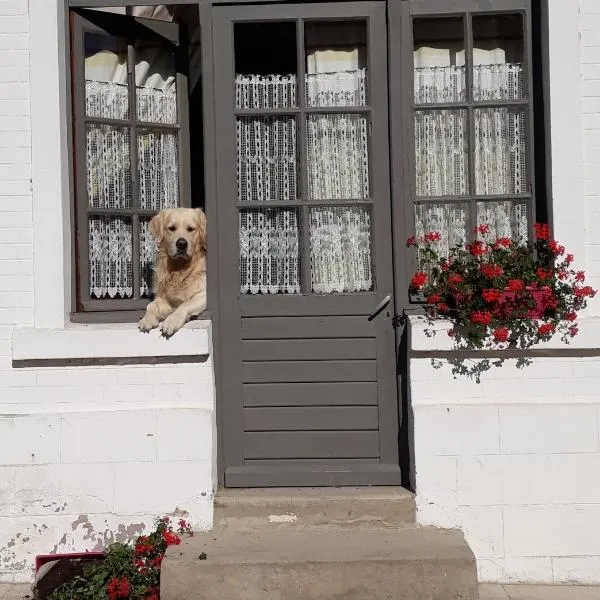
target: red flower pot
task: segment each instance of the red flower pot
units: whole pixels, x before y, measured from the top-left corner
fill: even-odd
[[[532,319],[541,319],[544,315],[545,311],[548,306],[548,301],[553,297],[552,290],[548,287],[538,289],[532,286],[526,287],[527,295],[530,296],[534,303],[534,306],[527,309],[525,316]],[[498,301],[498,305],[501,309],[503,306],[508,308],[509,305],[514,304],[517,298],[517,294],[513,291],[505,290],[501,295]]]

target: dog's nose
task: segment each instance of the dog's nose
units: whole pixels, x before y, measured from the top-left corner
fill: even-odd
[[[178,250],[183,251],[187,249],[188,243],[184,238],[179,238],[176,242],[176,246]]]

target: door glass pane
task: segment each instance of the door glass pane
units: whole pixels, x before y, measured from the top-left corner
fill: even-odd
[[[310,107],[364,106],[367,102],[367,29],[365,21],[346,21],[340,22],[325,21],[321,22],[310,22],[305,25],[306,79],[306,104]]]
[[[170,133],[147,129],[140,129],[138,133],[138,179],[140,208],[144,210],[154,210],[158,211],[164,208],[178,207],[179,203],[179,173],[178,150],[178,137],[176,133]]]
[[[85,53],[84,65],[85,81],[85,101],[86,115],[92,117],[99,117],[115,119],[129,119],[128,89],[127,82],[127,43],[123,38],[91,33],[85,33],[84,41]]]
[[[109,126],[89,123],[86,127],[86,157],[88,201],[90,207],[118,209],[131,208],[132,204],[131,176],[130,167],[130,134],[128,128]]]
[[[486,237],[491,240],[495,240],[499,238],[508,238],[520,243],[525,243],[528,238],[528,216],[527,205],[524,203],[516,203],[506,201],[502,202],[484,202],[477,204],[477,224],[488,224],[491,230]]]
[[[459,203],[417,203],[415,207],[415,232],[418,239],[428,232],[440,232],[441,240],[435,244],[439,254],[447,256],[451,248],[465,243],[467,239],[467,205]]]
[[[476,195],[498,195],[527,193],[528,189],[527,149],[528,129],[527,116],[523,110],[512,108],[483,108],[474,110],[475,146],[475,169]]]
[[[132,223],[130,218],[102,216],[96,216],[89,219],[88,235],[89,239],[89,292],[91,297],[95,299],[110,298],[131,298],[133,294],[132,237]]]
[[[310,199],[364,199],[369,197],[369,130],[367,117],[360,114],[319,114],[307,116],[307,147],[308,195]]]
[[[240,264],[240,289],[242,294],[300,294],[299,218],[297,209],[272,209],[256,210],[242,209],[239,214]]]
[[[371,226],[370,211],[369,207],[346,206],[348,207],[327,207],[311,208],[310,213],[311,288],[314,293],[351,292],[367,291],[373,289],[373,279],[371,253]]]
[[[177,122],[176,62],[173,50],[150,43],[145,43],[136,46],[136,63],[135,67],[137,120],[142,122],[165,123],[173,124]]]
[[[297,107],[297,67],[296,24],[293,20],[286,22],[252,23],[238,23],[234,24],[235,78],[236,109],[259,109]]]
[[[150,218],[140,218],[140,271],[141,275],[140,286],[140,293],[141,297],[150,297],[153,292],[153,283],[156,246],[155,238],[150,231],[149,226]]]
[[[523,26],[523,20],[521,15],[489,15],[473,17],[473,97],[475,101],[506,100],[525,99],[525,89],[523,65],[524,61]]]
[[[261,202],[295,200],[297,196],[296,122],[295,117],[238,117],[236,121],[238,202]]]
[[[468,144],[467,115],[466,110],[424,110],[415,112],[415,154],[416,176],[416,195],[434,197],[464,195],[468,193],[468,161],[467,148]]]
[[[465,51],[463,18],[455,18],[415,19],[413,23],[414,45],[414,88],[415,104],[463,102],[466,100],[465,67]]]

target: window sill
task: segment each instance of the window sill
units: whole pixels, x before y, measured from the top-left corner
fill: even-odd
[[[14,328],[12,339],[12,354],[13,366],[33,366],[39,362],[92,363],[112,362],[116,364],[129,362],[135,358],[134,362],[177,362],[183,358],[188,362],[205,362],[211,352],[211,320],[195,320],[186,324],[184,328],[168,339],[162,336],[157,329],[145,334],[139,331],[136,323],[119,323],[85,324],[73,323],[62,329],[40,329],[20,327]]]

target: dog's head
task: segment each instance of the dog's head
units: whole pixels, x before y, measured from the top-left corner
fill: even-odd
[[[153,217],[149,226],[160,250],[164,252],[172,259],[185,261],[200,253],[206,249],[206,217],[203,209],[179,208],[163,210]]]

